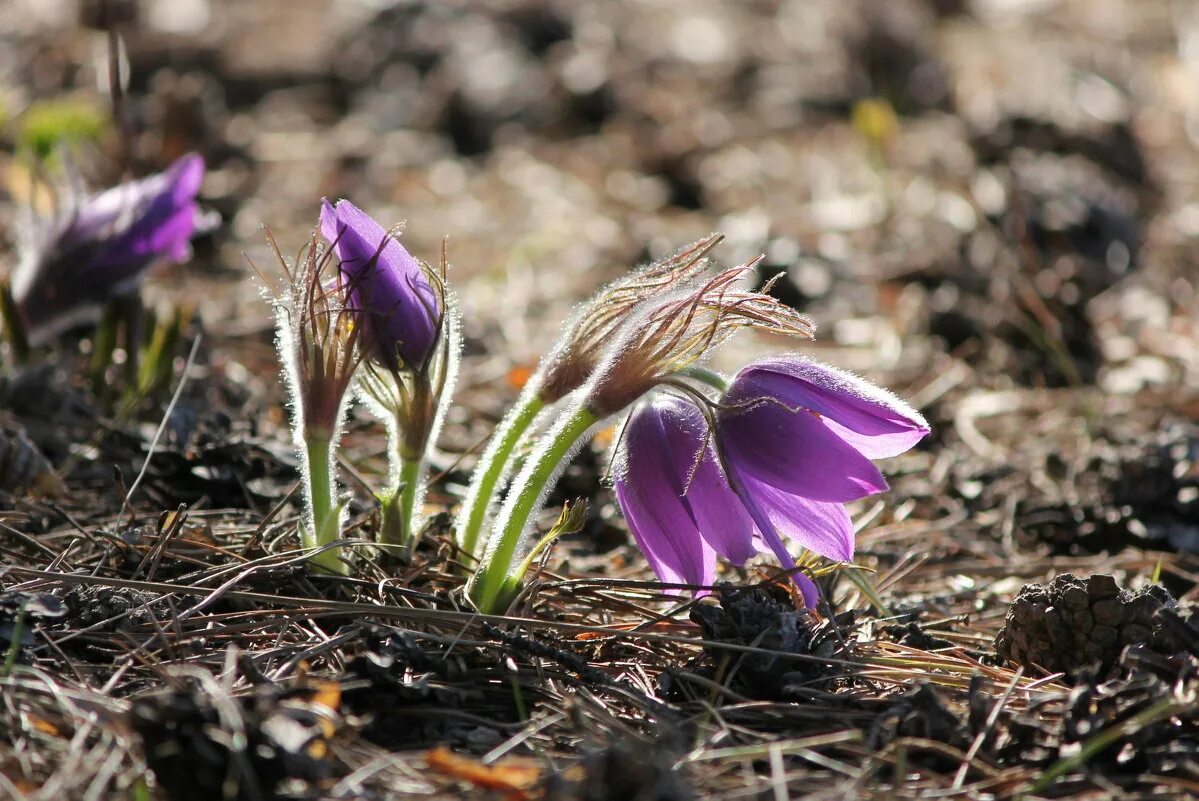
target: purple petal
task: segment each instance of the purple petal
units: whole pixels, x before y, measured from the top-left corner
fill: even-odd
[[[114,242],[97,262],[97,269],[111,266],[117,270],[123,265],[163,257],[181,261],[190,251],[189,241],[195,229],[196,210],[194,205],[188,205],[173,210],[154,220],[153,225],[147,224],[138,225]]]
[[[744,475],[738,471],[737,478],[745,484],[745,505],[766,542],[778,556],[782,536],[791,539],[809,550],[834,561],[850,561],[854,552],[854,531],[852,522],[843,504],[819,501],[788,493]]]
[[[893,456],[908,450],[930,432],[927,423],[919,413],[893,394],[852,374],[793,355],[784,355],[757,362],[741,371],[734,380],[730,391],[741,397],[766,396],[778,398],[787,406],[811,409],[826,418],[830,429],[868,458],[883,458]]]
[[[685,472],[680,472],[677,448],[680,432],[678,427],[668,425],[669,417],[647,404],[633,413],[625,427],[621,449],[615,468],[615,485],[617,498],[631,531],[654,571],[663,581],[706,585],[712,583],[715,573],[715,552],[700,534],[689,507],[682,497]]]
[[[724,396],[718,431],[719,442],[727,463],[734,466],[738,473],[791,493],[822,501],[846,502],[888,489],[886,481],[873,463],[826,425],[824,420],[806,409],[785,408],[755,381],[739,378]]]
[[[100,274],[118,286],[138,276],[143,268],[159,258],[183,259],[190,252],[189,241],[195,230],[197,209],[194,201],[202,182],[204,167],[203,159],[197,154],[188,154],[178,160],[162,173],[122,187],[116,187],[85,203],[77,219],[93,225],[107,217],[114,203],[123,197],[132,215],[126,228],[115,235],[97,256],[89,271]]]
[[[730,487],[717,461],[708,432],[708,422],[693,402],[671,395],[657,396],[644,414],[658,415],[674,462],[674,469],[679,478],[678,484],[702,536],[721,555],[737,564],[742,564],[757,552],[753,542],[754,530],[752,520]]]
[[[800,589],[806,608],[816,610],[820,597],[820,593],[819,589],[812,579],[802,570],[794,570],[791,574],[792,579]]]
[[[202,157],[195,153],[189,153],[177,160],[167,171],[171,179],[172,195],[178,204],[194,200],[201,187],[205,170],[205,165]]]
[[[790,574],[803,595],[806,607],[815,609],[820,596],[817,586],[802,570],[792,570],[796,562],[783,541],[780,531],[816,553],[842,561],[851,560],[854,545],[852,524],[843,506],[812,501],[779,493],[766,486],[758,486],[738,475],[738,480],[747,488],[745,506],[756,524],[760,543],[773,553],[785,569],[791,570]]]
[[[712,446],[708,443],[705,447],[705,455],[696,468],[685,496],[702,535],[719,554],[737,565],[742,565],[757,552],[753,542],[755,534],[753,521],[740,500],[729,486],[728,481],[717,463]]]
[[[418,367],[424,364],[431,354],[438,335],[440,309],[436,294],[421,266],[401,244],[370,217],[345,199],[332,208],[326,199],[322,204],[321,225],[323,235],[333,243],[341,264],[341,269],[351,287],[351,298],[369,320],[375,358],[391,368],[398,368],[397,353],[406,366]]]
[[[322,236],[330,243],[335,243],[339,239],[339,235],[337,215],[334,207],[327,198],[322,198],[321,202],[320,223]]]
[[[163,172],[120,185],[85,198],[73,210],[54,221],[51,238],[22,255],[20,267],[13,275],[12,292],[32,342],[41,342],[66,326],[94,319],[99,307],[114,297],[132,291],[150,266],[163,259],[182,260],[190,253],[189,241],[195,230],[197,211],[195,198],[203,178],[204,162],[197,154],[186,154]]]

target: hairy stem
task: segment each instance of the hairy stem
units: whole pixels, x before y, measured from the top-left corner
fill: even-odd
[[[486,522],[497,489],[510,468],[517,445],[545,404],[535,391],[526,391],[501,422],[494,433],[475,470],[466,496],[455,523],[456,535],[459,545],[470,556],[475,553],[481,531]]]
[[[305,439],[306,475],[306,485],[310,519],[301,529],[303,546],[307,548],[321,547],[339,537],[339,506],[334,502],[333,481],[331,465],[331,441],[327,438],[314,436]],[[310,563],[321,571],[343,574],[347,573],[347,566],[340,559],[340,549],[331,549],[310,557]]]
[[[412,459],[406,458],[397,452],[392,456],[400,462],[395,472],[399,480],[390,495],[382,500],[382,523],[380,533],[380,542],[386,545],[395,546],[391,550],[398,555],[404,556],[418,525],[416,504],[425,468],[423,455]]]
[[[523,576],[514,574],[514,562],[520,542],[532,515],[584,435],[599,420],[586,406],[579,406],[543,436],[536,451],[517,476],[477,571],[468,586],[468,594],[479,610],[487,615],[501,612],[504,604],[510,600],[510,593]]]

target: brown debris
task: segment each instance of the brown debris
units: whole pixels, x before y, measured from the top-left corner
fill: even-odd
[[[1170,632],[1158,623],[1157,614],[1161,609],[1173,610],[1178,606],[1167,590],[1157,585],[1150,585],[1135,592],[1120,588],[1111,575],[1095,574],[1084,580],[1067,573],[1056,576],[1049,584],[1026,584],[1012,602],[1003,627],[995,640],[995,648],[1000,657],[1030,668],[1076,676],[1091,668],[1101,677],[1113,667],[1125,647],[1143,645],[1167,653],[1177,650],[1177,642]]]

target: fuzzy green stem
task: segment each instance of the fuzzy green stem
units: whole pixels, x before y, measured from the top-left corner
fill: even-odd
[[[511,461],[517,446],[539,412],[545,407],[545,403],[535,391],[523,394],[517,404],[498,426],[473,475],[470,488],[456,522],[457,537],[460,547],[468,554],[474,554],[491,503],[497,488]]]
[[[717,372],[705,367],[697,365],[692,365],[680,371],[683,376],[692,378],[715,389],[720,392],[724,392],[728,387],[728,381],[724,376]]]
[[[382,549],[402,559],[407,556],[406,550],[402,547],[406,541],[405,534],[407,530],[406,521],[401,508],[401,497],[402,493],[393,491],[389,494],[381,494],[377,496],[380,503],[380,524],[377,539],[380,544],[388,546]]]
[[[422,496],[427,451],[436,413],[437,399],[426,382],[417,379],[411,398],[395,407],[392,421],[388,428],[390,471],[392,486],[388,495],[383,497],[383,518],[378,540],[392,553],[402,558],[407,558],[412,539],[420,523],[418,505]]]
[[[399,463],[395,471],[397,482],[390,494],[382,498],[381,509],[382,515],[379,536],[380,543],[389,546],[388,550],[397,556],[406,557],[418,524],[416,502],[423,477],[424,458],[407,459],[395,450],[392,457]]]
[[[339,537],[339,510],[334,503],[333,482],[331,467],[331,442],[328,438],[310,437],[305,440],[307,468],[307,497],[311,519],[302,529],[303,546],[313,548],[325,545]],[[310,563],[319,570],[339,574],[346,574],[347,568],[340,558],[340,549],[331,549],[310,557]]]
[[[424,465],[423,455],[415,459],[404,459],[401,464],[399,475],[400,508],[405,522],[406,532],[405,537],[410,540],[415,532],[417,521],[416,499],[423,479]]]
[[[487,614],[500,613],[523,577],[513,563],[520,541],[529,521],[551,480],[559,474],[562,464],[570,455],[577,443],[599,418],[586,407],[578,407],[559,425],[545,435],[549,439],[545,447],[540,448],[521,472],[510,492],[510,506],[499,520],[477,571],[468,587],[468,593],[480,612]]]

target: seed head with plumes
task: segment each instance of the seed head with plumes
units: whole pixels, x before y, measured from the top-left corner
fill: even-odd
[[[557,401],[585,383],[594,371],[617,332],[639,305],[661,295],[675,291],[696,279],[710,264],[705,255],[723,239],[723,235],[712,234],[659,260],[652,262],[605,286],[580,308],[555,350],[545,361],[538,387],[539,396],[547,404]]]
[[[806,339],[812,338],[814,327],[808,319],[763,291],[754,291],[738,286],[738,282],[754,271],[756,261],[722,271],[705,282],[670,295],[640,310],[640,314],[628,320],[589,384],[586,403],[591,411],[601,418],[617,413],[678,372],[703,360],[708,353],[738,331],[746,328]]]
[[[315,231],[291,267],[268,231],[268,240],[283,269],[286,284],[275,292],[274,302],[280,352],[291,388],[295,419],[304,427],[300,437],[335,438],[362,355],[368,348],[354,313],[348,304],[345,285],[337,279],[331,253],[323,248]]]

